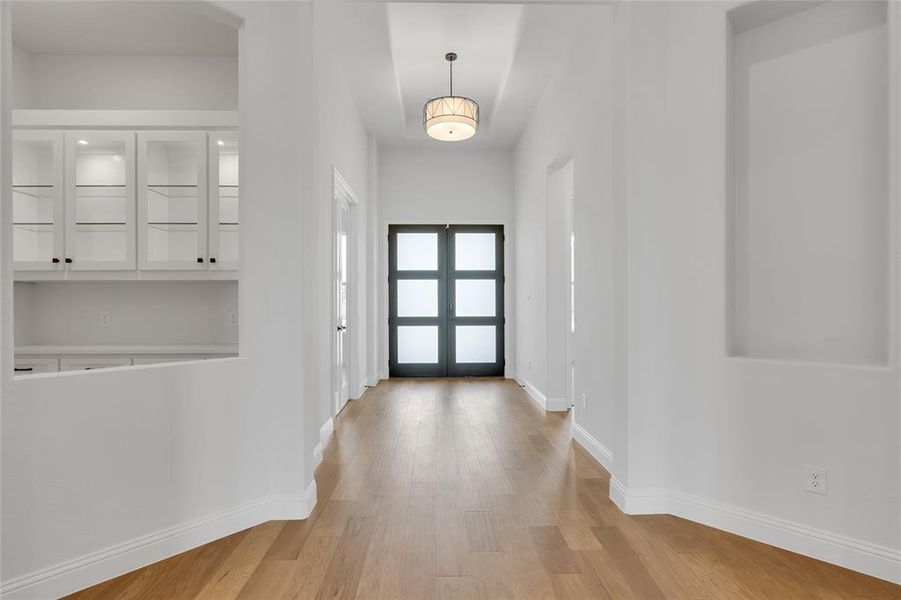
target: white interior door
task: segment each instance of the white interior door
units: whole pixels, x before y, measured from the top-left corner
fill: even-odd
[[[339,412],[347,402],[350,396],[349,373],[349,352],[348,309],[349,287],[348,249],[350,235],[351,217],[350,204],[345,200],[340,200],[336,210],[335,255],[336,260],[334,281],[335,289],[335,314],[337,318],[335,348],[336,383],[335,414]]]

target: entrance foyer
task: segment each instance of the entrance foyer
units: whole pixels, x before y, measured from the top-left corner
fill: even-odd
[[[608,498],[609,474],[571,440],[569,418],[540,411],[510,380],[386,380],[344,408],[316,475],[319,498],[313,515],[305,521],[272,521],[184,553],[70,596],[72,600],[118,598],[214,599],[343,598],[377,599],[538,598],[584,599],[729,598],[889,598],[898,592],[890,583],[670,516],[625,516]]]

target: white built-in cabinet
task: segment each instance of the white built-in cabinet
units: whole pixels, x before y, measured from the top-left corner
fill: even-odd
[[[135,146],[133,133],[116,131],[78,131],[65,133],[65,269],[80,271],[135,270]]]
[[[238,214],[239,200],[239,147],[238,134],[234,132],[209,132],[209,234],[209,257],[210,269],[225,270],[237,270],[239,263],[239,218]]]
[[[138,226],[139,268],[149,270],[204,270],[207,264],[207,187],[206,170],[207,135],[201,132],[139,132],[137,136],[138,150]]]
[[[17,278],[30,279],[91,276],[91,271],[104,279],[153,277],[168,272],[186,277],[228,276],[238,270],[238,137],[235,131],[132,131],[114,130],[92,131],[16,131],[13,137],[13,262]]]
[[[63,268],[64,241],[63,180],[63,134],[58,132],[32,132],[18,131],[13,134],[12,171],[13,258],[16,269],[33,270],[58,270]]]

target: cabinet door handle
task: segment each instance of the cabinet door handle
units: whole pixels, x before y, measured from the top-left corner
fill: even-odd
[[[73,262],[73,259],[68,257],[65,258],[65,263],[70,264]]]
[[[51,260],[52,263],[56,264],[60,263],[60,259],[56,257],[53,257]]]
[[[217,261],[215,257],[211,257],[209,260],[210,263],[216,263]]]
[[[203,263],[204,261],[205,260],[201,257],[198,257],[197,259],[197,263]]]
[[[14,372],[29,372],[33,371],[33,367],[26,367],[28,368],[22,367],[16,367],[15,369],[14,367]]]

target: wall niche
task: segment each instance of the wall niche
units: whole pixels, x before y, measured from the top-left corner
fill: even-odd
[[[730,44],[728,84],[729,186],[728,219],[728,354],[741,357],[861,365],[884,365],[888,363],[891,225],[888,4],[882,1],[784,2],[767,1],[745,4],[729,12]]]

